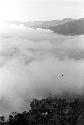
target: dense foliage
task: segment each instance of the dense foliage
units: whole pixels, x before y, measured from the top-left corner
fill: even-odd
[[[12,113],[12,115],[9,115],[9,118],[6,122],[4,116],[0,117],[0,125],[84,125],[84,103],[83,101],[79,101],[79,99],[75,99],[72,101],[66,101],[66,99],[61,98],[61,99],[54,97],[55,98],[48,97],[48,98],[40,100],[36,99],[33,100],[30,105],[31,108],[32,109],[27,112],[19,113]]]

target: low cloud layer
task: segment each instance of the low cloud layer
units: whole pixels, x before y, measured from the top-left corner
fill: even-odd
[[[49,30],[35,29],[33,29],[27,28],[22,25],[11,25],[5,27],[2,33],[0,30],[0,106],[1,114],[6,114],[13,111],[22,111],[26,110],[30,101],[34,98],[43,98],[47,96],[51,93],[57,94],[61,94],[66,91],[74,93],[74,92],[80,94],[82,91],[84,84],[84,36],[64,36],[58,35]]]

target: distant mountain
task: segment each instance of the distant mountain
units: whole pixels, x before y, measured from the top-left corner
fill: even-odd
[[[35,22],[32,26],[34,28],[38,28],[49,29],[53,31],[55,33],[61,34],[64,35],[84,35],[84,18],[78,19],[64,18],[66,19],[60,20],[56,20],[39,22],[40,21]]]
[[[57,20],[45,21],[36,21],[28,22],[30,21],[25,22],[13,21],[8,21],[7,23],[19,25],[20,24],[22,24],[26,27],[31,27],[37,29],[35,28],[49,29],[53,31],[55,33],[61,34],[64,35],[84,35],[84,18],[76,19],[69,18],[65,18],[61,20]]]
[[[75,19],[69,18],[65,18],[62,20],[58,20],[44,21],[36,21],[32,22],[31,27],[36,28],[38,28],[49,29],[51,26],[54,27],[58,25],[66,23],[74,20]],[[28,26],[29,24],[29,22],[25,23],[25,26]]]
[[[49,27],[49,29],[55,31],[53,32],[65,35],[84,35],[84,18],[80,18],[82,19],[75,20],[68,22],[66,22],[66,23],[55,26],[53,26]]]
[[[36,21],[32,23],[31,27],[36,28],[49,29],[53,31],[55,33],[61,34],[64,35],[84,35],[84,18],[78,19],[77,19],[66,18],[62,20],[58,20],[46,21]]]
[[[61,20],[57,20],[45,21],[28,21],[24,22],[18,21],[6,21],[6,23],[11,24],[16,24],[17,25],[22,24],[26,27],[30,27],[39,28],[44,28],[44,29],[48,28],[52,26],[55,26],[66,23],[67,22],[73,21],[75,19],[69,18],[65,18]]]

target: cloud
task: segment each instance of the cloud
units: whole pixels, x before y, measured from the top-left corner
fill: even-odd
[[[62,94],[62,93],[67,91],[71,93],[73,93],[80,94],[84,85],[84,61],[83,63],[84,57],[83,55],[84,51],[84,36],[75,36],[77,37],[71,36],[64,36],[58,35],[49,31],[38,29],[31,29],[27,28],[22,25],[11,25],[9,29],[2,34],[1,33],[0,40],[0,109],[2,113],[7,114],[10,112],[15,111],[23,111],[27,109],[27,107],[33,98],[43,98],[49,95],[50,94]]]

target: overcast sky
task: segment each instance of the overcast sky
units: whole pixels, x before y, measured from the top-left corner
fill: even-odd
[[[0,0],[0,20],[15,20],[22,21],[31,20],[29,21],[34,20],[46,20],[57,19],[61,18],[61,19],[66,17],[77,18],[84,17],[84,4],[83,0],[72,0],[74,1],[66,0],[68,1],[62,0]]]

